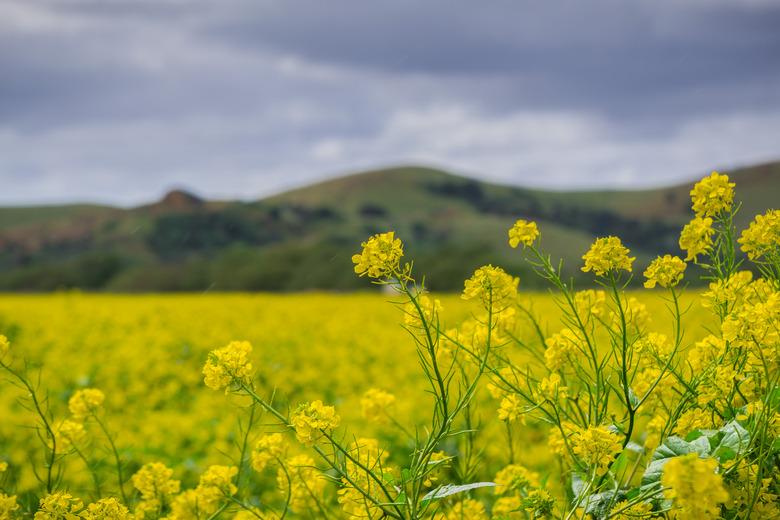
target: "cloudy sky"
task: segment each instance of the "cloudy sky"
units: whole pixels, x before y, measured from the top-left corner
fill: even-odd
[[[186,187],[204,196],[252,198],[331,176],[384,165],[415,163],[436,166],[494,181],[559,189],[574,187],[640,187],[687,179],[710,170],[780,158],[780,0],[575,0],[545,1],[329,0],[0,0],[0,204],[86,200],[129,205],[155,199],[171,187]]]

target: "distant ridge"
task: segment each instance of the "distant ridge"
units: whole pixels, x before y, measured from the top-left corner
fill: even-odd
[[[392,229],[405,240],[407,252],[435,290],[458,290],[473,268],[490,261],[519,272],[526,285],[535,283],[519,253],[506,246],[506,230],[519,216],[539,221],[545,249],[555,257],[563,258],[571,274],[577,277],[580,258],[595,235],[619,234],[638,256],[638,269],[657,253],[676,252],[679,227],[690,218],[688,193],[692,182],[653,190],[556,192],[492,184],[430,168],[408,166],[370,171],[332,179],[253,202],[205,200],[183,189],[172,190],[157,202],[129,209],[92,205],[72,205],[0,208],[0,290],[36,291],[75,287],[91,290],[142,291],[194,290],[345,290],[371,286],[352,275],[350,256],[371,233]],[[780,195],[780,161],[731,171],[743,207],[736,225],[744,226],[755,214],[777,206]]]

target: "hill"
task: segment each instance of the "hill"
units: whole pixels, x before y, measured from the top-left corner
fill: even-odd
[[[393,228],[405,240],[408,257],[414,258],[419,271],[427,273],[430,287],[439,290],[457,290],[474,268],[486,263],[499,264],[520,273],[526,286],[536,283],[518,252],[506,246],[506,230],[517,217],[536,219],[542,231],[545,248],[555,257],[562,257],[574,277],[581,257],[595,235],[619,234],[638,257],[638,270],[658,253],[676,252],[680,226],[689,219],[689,183],[661,189],[632,191],[552,192],[491,184],[428,168],[402,167],[372,171],[331,180],[254,202],[208,201],[178,189],[155,203],[129,209],[87,205],[0,208],[0,290],[47,290],[76,287],[91,290],[140,291],[194,290],[296,290],[319,289],[344,290],[369,286],[352,275],[350,257],[368,235]],[[738,196],[744,203],[738,224],[743,227],[752,216],[776,205],[780,194],[780,161],[729,172],[737,183]]]

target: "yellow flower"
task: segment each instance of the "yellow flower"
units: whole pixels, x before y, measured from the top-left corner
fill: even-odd
[[[590,426],[585,430],[580,430],[573,435],[570,441],[572,446],[572,450],[577,457],[588,466],[596,466],[600,472],[606,470],[616,457],[622,450],[622,439],[618,434],[603,426]]]
[[[619,237],[612,236],[601,238],[597,238],[587,253],[582,257],[585,265],[581,268],[583,272],[588,272],[592,271],[599,276],[603,276],[610,272],[621,270],[632,271],[632,264],[636,257],[629,257],[629,251],[622,243]]]
[[[76,420],[82,420],[89,416],[98,412],[105,399],[105,395],[101,390],[92,388],[87,388],[76,391],[71,397],[68,404],[70,412]]]
[[[693,348],[688,352],[687,358],[688,362],[695,373],[702,373],[708,367],[715,362],[720,355],[725,352],[726,346],[725,341],[722,339],[710,334],[695,344]]]
[[[773,251],[777,252],[780,247],[780,210],[775,209],[767,211],[764,215],[757,215],[747,229],[743,231],[738,241],[741,245],[741,249],[752,260],[758,259]]]
[[[257,442],[251,458],[252,462],[252,466],[254,470],[260,472],[264,470],[270,461],[284,457],[287,450],[287,444],[282,433],[272,433],[260,437]]]
[[[648,519],[652,517],[652,504],[642,502],[631,505],[626,501],[620,501],[612,509],[610,519],[615,520],[633,520]]]
[[[7,520],[14,518],[13,513],[19,509],[16,498],[16,495],[8,495],[0,492],[0,519]]]
[[[553,373],[548,377],[544,378],[540,381],[538,389],[542,397],[553,401],[560,399],[566,399],[568,392],[568,388],[562,385],[562,379],[559,374]]]
[[[680,415],[676,422],[675,431],[680,436],[684,437],[691,432],[697,429],[711,428],[713,424],[711,413],[701,409],[696,408],[692,408]]]
[[[7,471],[8,469],[8,463],[4,461],[0,462],[0,473],[3,473]]]
[[[312,445],[322,436],[322,432],[336,428],[340,423],[340,417],[336,415],[335,408],[331,406],[326,406],[319,400],[308,403],[299,405],[296,411],[291,418],[291,423],[296,432],[296,436],[299,441],[306,445]]]
[[[511,423],[515,421],[519,418],[522,418],[524,411],[520,397],[516,394],[510,394],[502,399],[498,413],[499,420],[505,421]]]
[[[530,487],[539,487],[539,475],[518,464],[510,464],[498,472],[494,479],[496,485],[495,489],[495,493],[501,495],[511,493],[524,493]]]
[[[735,183],[730,183],[728,175],[722,175],[717,172],[713,171],[710,176],[704,178],[696,184],[690,193],[692,201],[692,208],[696,215],[700,217],[710,217],[718,214],[731,208],[734,196]]]
[[[355,265],[354,270],[359,276],[367,276],[375,279],[392,277],[400,274],[400,260],[403,256],[403,242],[399,239],[395,238],[394,231],[374,235],[361,244],[362,249],[361,253],[352,256],[352,260]]]
[[[86,431],[84,427],[83,423],[70,420],[64,420],[56,426],[54,431],[58,446],[58,451],[63,451],[67,450],[72,446],[77,445],[83,440],[86,435]]]
[[[587,289],[575,293],[574,298],[574,302],[577,313],[582,321],[586,323],[592,318],[602,318],[605,314],[607,310],[606,297],[606,292],[602,290]]]
[[[715,519],[720,517],[720,509],[719,504],[726,502],[729,498],[728,494],[723,485],[722,477],[716,473],[717,461],[711,458],[701,459],[697,453],[691,453],[683,456],[675,457],[668,461],[664,467],[661,479],[662,484],[665,489],[665,498],[673,500],[673,512],[678,520],[694,520]]]
[[[34,514],[34,520],[79,520],[79,513],[83,507],[83,502],[67,493],[61,492],[56,493],[50,494],[40,500],[39,510]]]
[[[422,312],[426,324],[429,329],[435,329],[438,325],[437,321],[439,313],[443,310],[439,299],[432,299],[426,295],[422,295],[417,298],[417,304]],[[415,303],[411,301],[404,306],[404,321],[406,325],[415,328],[423,328],[423,321]]]
[[[712,246],[712,236],[714,233],[712,226],[713,220],[708,217],[703,218],[697,216],[684,226],[680,236],[679,243],[680,248],[688,253],[684,261],[697,261],[698,255],[707,253]]]
[[[387,420],[390,408],[394,405],[396,398],[393,394],[377,388],[372,388],[365,392],[361,399],[362,414],[365,419],[372,422],[383,422]]]
[[[212,465],[201,475],[198,487],[202,490],[210,490],[216,496],[232,496],[237,492],[237,488],[231,480],[238,474],[238,468],[234,466]]]
[[[522,499],[522,505],[531,518],[547,518],[551,516],[555,501],[547,491],[542,489],[535,489],[530,491],[526,497]]]
[[[652,332],[638,339],[634,345],[634,351],[639,354],[647,354],[653,359],[660,361],[660,365],[664,365],[672,353],[674,346],[668,339],[666,335],[659,333]]]
[[[6,336],[0,334],[0,359],[2,359],[10,350],[10,343]]]
[[[493,308],[501,309],[515,303],[517,296],[518,279],[506,273],[502,268],[487,265],[477,269],[471,277],[464,282],[464,290],[461,297],[465,300],[479,299],[487,309],[492,304]]]
[[[324,478],[314,464],[314,460],[306,455],[299,455],[286,460],[284,469],[280,467],[277,473],[277,485],[283,496],[290,495],[290,507],[297,512],[302,512],[316,507],[317,501],[323,493],[326,483]]]
[[[173,474],[173,470],[158,462],[154,462],[143,465],[131,478],[134,487],[141,495],[143,501],[154,501],[179,492],[180,488],[180,481],[172,479]]]
[[[546,348],[544,355],[546,365],[549,370],[554,371],[561,369],[569,360],[572,355],[576,355],[578,351],[579,338],[575,332],[568,328],[560,331],[545,340]]]
[[[457,502],[444,517],[444,520],[488,520],[488,516],[483,505],[478,501],[471,499],[464,499],[464,500]]]
[[[643,285],[647,288],[654,288],[657,284],[665,288],[670,288],[678,285],[682,279],[687,265],[683,260],[678,257],[666,254],[662,257],[657,258],[651,262],[644,274],[647,279]]]
[[[525,246],[531,246],[538,237],[539,233],[536,222],[519,219],[508,232],[509,240],[509,245],[513,248],[517,248],[521,243]]]
[[[116,498],[105,498],[91,504],[81,513],[81,517],[86,520],[130,520],[133,518],[126,507],[119,502]]]
[[[249,383],[255,371],[249,358],[252,352],[252,345],[246,341],[232,341],[227,346],[211,351],[203,368],[204,381],[207,386],[215,390],[228,389],[232,384]]]
[[[429,471],[425,476],[424,486],[428,487],[432,487],[439,479],[440,474],[443,472],[444,468],[448,466],[451,458],[443,451],[432,452],[428,463]]]
[[[504,519],[525,518],[525,514],[522,510],[522,499],[518,496],[511,496],[507,497],[502,497],[496,500],[492,508],[492,518],[497,519]]]

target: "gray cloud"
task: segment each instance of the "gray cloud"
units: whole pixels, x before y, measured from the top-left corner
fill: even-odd
[[[86,199],[127,204],[149,200],[171,186],[187,186],[208,196],[250,198],[353,169],[394,163],[421,162],[505,182],[551,187],[646,186],[689,177],[707,169],[773,159],[780,156],[780,7],[776,2],[699,0],[522,2],[503,0],[479,4],[464,2],[248,1],[0,0],[0,178],[13,187],[0,193],[0,203]]]

